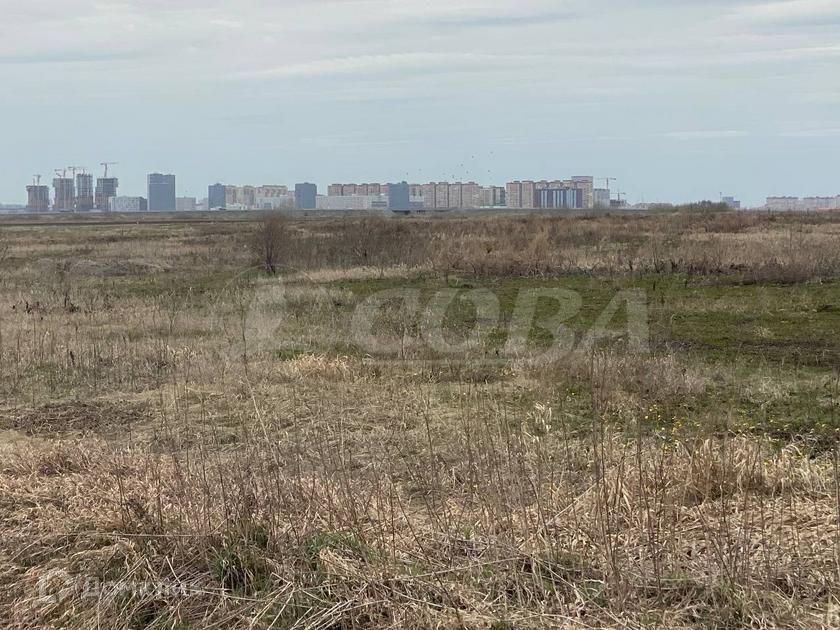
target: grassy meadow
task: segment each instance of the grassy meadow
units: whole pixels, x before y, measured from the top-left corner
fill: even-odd
[[[208,215],[197,221],[0,219],[0,628],[236,629],[487,628],[840,628],[840,214],[678,213],[644,216],[269,217],[263,220]],[[511,323],[527,322],[516,345]]]

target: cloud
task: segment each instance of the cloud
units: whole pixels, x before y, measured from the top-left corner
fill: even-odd
[[[757,24],[772,24],[783,26],[820,25],[833,24],[840,22],[840,4],[835,0],[786,0],[747,5],[737,9],[733,16],[742,21]]]
[[[134,50],[130,51],[106,51],[102,52],[90,51],[47,51],[23,54],[0,54],[0,65],[28,65],[51,64],[70,64],[111,63],[129,61],[140,59],[148,55],[148,51]]]
[[[400,71],[407,72],[432,68],[444,68],[451,71],[457,68],[484,68],[493,63],[497,66],[520,65],[541,58],[536,55],[503,55],[467,52],[459,53],[414,52],[330,58],[238,73],[231,78],[250,79],[280,79],[338,75],[354,75],[364,73],[393,72]]]
[[[4,81],[4,110],[15,123],[3,141],[9,157],[0,157],[0,170],[19,194],[19,181],[48,159],[44,152],[93,151],[92,157],[55,156],[56,163],[95,161],[99,153],[126,162],[126,146],[138,155],[182,155],[187,169],[198,170],[215,153],[214,174],[229,160],[228,147],[255,146],[255,156],[243,156],[233,168],[293,170],[302,167],[275,151],[258,156],[259,147],[269,135],[278,146],[313,147],[313,169],[323,161],[340,170],[344,157],[329,155],[329,146],[355,147],[353,167],[362,164],[372,179],[392,165],[379,161],[376,143],[413,139],[402,158],[406,168],[427,168],[473,144],[505,144],[492,172],[515,174],[556,161],[576,166],[579,159],[617,175],[647,162],[652,172],[671,169],[673,156],[696,160],[705,147],[738,142],[739,151],[789,138],[788,149],[812,148],[809,172],[820,173],[840,123],[836,105],[840,102],[840,40],[828,24],[840,24],[840,0],[371,0],[78,0],[0,0],[0,73]],[[48,104],[62,102],[62,116],[51,115]],[[32,142],[31,129],[43,130],[40,143]],[[345,129],[360,131],[351,138],[338,138]],[[669,162],[661,158],[662,143],[668,143]],[[566,142],[575,142],[574,152],[561,151]],[[754,168],[755,180],[770,171]],[[204,153],[196,149],[209,136]]]
[[[663,137],[681,141],[694,141],[713,140],[739,138],[749,135],[747,132],[739,130],[695,130],[693,131],[674,131],[663,134]]]
[[[840,127],[834,128],[808,129],[789,131],[783,132],[779,134],[781,137],[792,138],[819,138],[836,137],[840,136]]]
[[[528,14],[519,13],[491,13],[487,12],[467,13],[453,13],[430,18],[426,23],[431,26],[437,26],[459,28],[507,28],[552,26],[560,22],[570,22],[581,18],[583,14],[576,11],[550,11],[541,13]]]

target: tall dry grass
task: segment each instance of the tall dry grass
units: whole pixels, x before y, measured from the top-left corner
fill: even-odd
[[[610,389],[610,357],[600,356],[591,366],[591,392],[597,413],[579,419],[560,403],[513,410],[505,387],[481,390],[455,385],[448,392],[460,399],[455,408],[441,404],[440,391],[419,385],[406,388],[365,381],[345,362],[299,360],[297,377],[284,365],[287,389],[281,393],[263,383],[244,384],[253,411],[241,411],[223,436],[218,424],[195,417],[199,436],[189,445],[172,435],[153,449],[88,440],[19,452],[3,466],[0,484],[4,498],[3,580],[8,595],[0,600],[0,613],[10,627],[181,627],[224,628],[277,627],[627,627],[830,627],[838,584],[838,499],[836,457],[741,437],[707,437],[690,432],[655,435],[617,431],[608,423],[603,393]],[[172,596],[106,590],[89,599],[70,589],[59,602],[38,600],[38,582],[55,569],[124,583],[182,583],[187,594]],[[189,418],[179,425],[173,416],[159,431],[189,431]],[[372,404],[346,412],[360,396]],[[190,414],[183,399],[171,407]]]
[[[655,423],[648,393],[667,399],[705,392],[712,379],[727,378],[672,352],[643,358],[615,349],[580,355],[549,365],[523,357],[506,366],[406,364],[377,365],[361,357],[306,353],[280,356],[243,343],[253,283],[237,272],[254,264],[251,233],[185,233],[150,244],[123,234],[95,234],[94,244],[57,234],[46,262],[36,263],[25,238],[13,239],[1,278],[0,367],[2,374],[0,497],[0,626],[14,628],[542,628],[546,627],[783,628],[839,627],[840,499],[837,450],[742,433],[727,412],[702,424],[691,409],[669,423]],[[291,222],[286,225],[276,265],[323,279],[427,272],[484,275],[688,273],[710,280],[801,282],[837,274],[837,217],[726,215],[567,219],[539,217]],[[317,296],[289,292],[313,338],[325,335],[332,324],[319,303],[349,299],[333,287]],[[74,587],[91,578],[101,587],[88,597]],[[165,593],[148,591],[161,583],[174,587]]]
[[[792,283],[836,277],[840,268],[840,215],[834,213],[812,215],[735,212],[705,215],[687,214],[575,217],[553,216],[502,216],[496,217],[391,219],[371,217],[355,219],[297,223],[281,257],[285,265],[296,270],[371,268],[381,271],[398,266],[435,271],[444,276],[455,273],[468,273],[479,276],[554,275],[569,273],[677,273],[701,276],[719,276],[741,282],[771,282]]]

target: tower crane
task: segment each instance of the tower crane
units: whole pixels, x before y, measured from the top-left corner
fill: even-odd
[[[108,179],[108,167],[113,165],[117,165],[119,163],[117,162],[102,162],[101,165],[104,166],[104,178]]]

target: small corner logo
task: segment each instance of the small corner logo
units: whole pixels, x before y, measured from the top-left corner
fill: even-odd
[[[37,583],[38,587],[38,601],[44,604],[58,604],[65,600],[70,592],[75,587],[75,582],[67,571],[60,569],[54,569],[41,576]]]
[[[840,605],[834,601],[830,601],[825,616],[825,624],[823,627],[828,630],[840,629]]]

